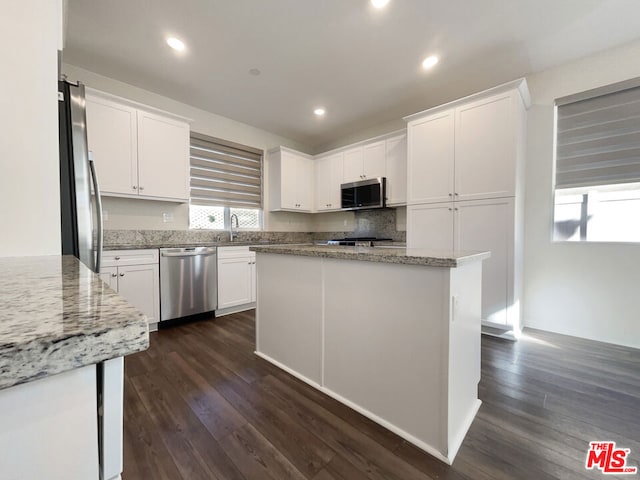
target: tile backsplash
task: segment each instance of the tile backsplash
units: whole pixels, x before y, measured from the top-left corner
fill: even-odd
[[[390,238],[395,241],[402,242],[406,240],[406,232],[396,230],[396,217],[397,213],[395,209],[355,211],[354,229],[350,231],[312,232],[279,232],[257,231],[240,231],[237,240],[244,243],[250,242],[289,243],[309,243],[313,241],[356,236],[375,236],[381,238]],[[112,229],[104,231],[104,243],[106,248],[140,246],[140,247],[151,246],[205,245],[215,243],[229,241],[229,233],[225,231],[195,230],[154,230],[142,229],[136,230]]]

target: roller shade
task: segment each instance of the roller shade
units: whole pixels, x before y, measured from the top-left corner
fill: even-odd
[[[192,132],[190,148],[190,189],[191,204],[200,205],[221,206],[243,208],[261,208],[262,202],[262,162],[263,152],[257,149]]]
[[[640,86],[614,92],[610,92],[566,103],[561,100],[557,101],[556,188],[565,188],[640,182]]]

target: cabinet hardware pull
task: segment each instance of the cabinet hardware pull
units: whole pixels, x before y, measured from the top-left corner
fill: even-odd
[[[454,193],[455,196],[458,196],[458,193]]]
[[[451,197],[454,195],[451,193],[449,193],[448,196]]]
[[[122,277],[126,275],[124,273],[120,273],[120,274],[118,275]]]
[[[117,256],[113,258],[116,260],[116,261],[121,259],[119,258],[121,257]]]
[[[117,274],[116,273],[112,273],[111,276],[113,277],[117,277]]]
[[[135,190],[137,189],[137,186],[134,185],[133,187],[132,185],[132,189]]]
[[[140,191],[144,190],[144,188],[145,187],[141,186],[139,188]]]
[[[450,211],[454,210],[450,207],[447,209]]]

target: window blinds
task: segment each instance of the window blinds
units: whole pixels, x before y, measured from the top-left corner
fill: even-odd
[[[640,182],[640,87],[635,86],[612,92],[610,86],[586,98],[584,94],[567,98],[557,100],[556,175],[556,188],[565,188]]]
[[[198,205],[223,206],[242,208],[261,208],[262,202],[262,191],[261,187],[262,171],[262,151],[254,148],[241,145],[192,132],[190,150],[190,188],[191,204]]]

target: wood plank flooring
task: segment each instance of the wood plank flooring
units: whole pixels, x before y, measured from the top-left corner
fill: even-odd
[[[482,406],[451,468],[440,462],[390,432],[255,356],[253,311],[173,326],[151,334],[151,347],[147,351],[125,358],[124,480],[306,479],[317,480],[420,480],[583,479],[616,478],[583,469],[589,440],[613,440],[632,451],[629,465],[640,465],[640,351],[527,329],[524,339],[516,344],[489,337],[482,337],[482,378],[479,389]]]

